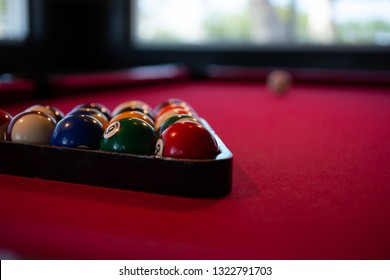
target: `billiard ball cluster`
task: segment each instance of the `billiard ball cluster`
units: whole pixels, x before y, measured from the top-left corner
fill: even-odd
[[[137,100],[132,100],[120,104],[111,112],[106,106],[96,103],[79,104],[65,116],[57,107],[36,105],[29,108],[13,117],[5,111],[0,110],[0,139],[19,143],[47,145],[98,150],[106,152],[112,152],[180,159],[214,159],[220,151],[213,133],[205,126],[204,122],[187,102],[180,99],[172,98],[158,105],[154,109],[144,102]]]

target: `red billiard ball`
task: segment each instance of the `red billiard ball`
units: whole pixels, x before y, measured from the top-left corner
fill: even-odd
[[[210,131],[202,125],[196,122],[186,121],[180,122],[180,121],[173,124],[162,133],[156,144],[155,153],[158,156],[185,159],[212,159],[216,157],[219,152],[217,141]]]
[[[46,145],[50,143],[50,139],[55,127],[57,123],[54,118],[44,113],[35,111],[28,112],[23,112],[16,115],[11,121],[8,126],[7,133],[7,140],[14,142],[32,144],[39,144]]]
[[[64,115],[62,111],[55,107],[48,105],[44,105],[36,104],[38,105],[34,105],[25,110],[26,111],[38,111],[46,114],[52,117],[58,122],[64,117]]]
[[[279,96],[285,95],[290,87],[292,82],[292,77],[287,71],[283,70],[274,70],[267,76],[267,80],[266,81],[267,87],[270,91]]]
[[[6,138],[6,134],[7,128],[12,119],[12,117],[9,113],[5,111],[0,109],[0,141],[5,140]]]
[[[103,127],[101,123],[95,118],[91,116],[87,115],[70,114],[63,118],[57,125],[54,130],[52,134],[50,144],[54,146],[61,146],[74,148],[97,149],[99,148],[100,142],[103,132]]]
[[[105,115],[109,121],[111,118],[111,111],[105,106],[101,104],[97,103],[84,103],[86,104],[81,104],[72,109],[72,111],[76,111],[77,109],[84,108],[91,108],[96,109]]]

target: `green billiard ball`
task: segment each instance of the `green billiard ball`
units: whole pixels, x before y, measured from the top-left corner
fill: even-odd
[[[131,118],[127,119],[121,119],[110,124],[104,132],[100,145],[101,150],[105,151],[143,155],[153,155],[155,150],[156,136],[153,127],[145,121],[137,118]]]

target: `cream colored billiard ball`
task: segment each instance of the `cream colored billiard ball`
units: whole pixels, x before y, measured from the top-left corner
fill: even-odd
[[[28,144],[36,144],[49,145],[52,133],[56,125],[55,119],[48,115],[44,113],[36,111],[31,111],[29,112],[24,112],[20,113],[13,118],[10,123],[7,129],[7,140],[9,141]]]

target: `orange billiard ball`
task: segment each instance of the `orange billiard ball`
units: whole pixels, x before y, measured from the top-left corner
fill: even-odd
[[[149,116],[141,112],[137,111],[126,111],[116,115],[111,119],[110,123],[112,123],[119,120],[127,118],[136,118],[144,120],[152,126],[154,126],[154,120]]]

